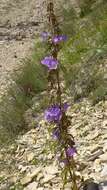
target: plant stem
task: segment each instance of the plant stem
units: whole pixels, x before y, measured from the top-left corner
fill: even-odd
[[[48,3],[47,9],[49,22],[51,27],[51,31],[53,36],[58,35],[59,29],[55,14],[54,13],[54,5],[52,0],[49,0]],[[72,167],[71,165],[71,161],[69,157],[66,152],[66,147],[64,143],[63,144],[64,150],[66,155],[67,163],[68,161],[68,166],[70,177],[73,182],[73,185],[71,189],[75,190],[79,190],[78,189],[76,181],[76,177],[74,169],[74,161],[72,157]],[[63,112],[62,102],[62,98],[61,94],[62,95],[60,82],[59,71],[59,66],[56,70],[57,87],[57,101],[60,106],[60,108],[62,111],[62,115],[66,113]],[[52,53],[52,56],[56,59],[57,59],[58,51],[58,47],[60,46],[53,44],[51,45],[53,45],[53,49],[54,49]],[[61,119],[60,127],[60,131],[63,135],[63,122]],[[72,172],[71,170],[72,168]]]

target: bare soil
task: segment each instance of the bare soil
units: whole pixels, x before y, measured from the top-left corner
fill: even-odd
[[[42,0],[0,0],[0,94],[3,94],[6,88],[10,82],[10,75],[14,70],[15,69],[20,65],[20,61],[24,58],[29,55],[32,50],[33,45],[35,41],[35,35],[39,33],[43,28],[44,26],[43,21],[45,20],[46,16],[46,1]]]

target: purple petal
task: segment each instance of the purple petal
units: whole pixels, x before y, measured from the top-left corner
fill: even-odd
[[[44,41],[46,41],[50,35],[49,33],[44,31],[44,32],[41,33],[41,36]]]
[[[62,168],[63,168],[65,167],[69,164],[67,159],[63,159],[59,160],[59,163]]]
[[[52,41],[54,41],[52,42],[56,44],[61,42],[63,41],[66,41],[67,40],[67,36],[65,35],[59,35],[54,37],[53,37]]]
[[[58,61],[54,58],[50,56],[49,57],[45,57],[41,62],[43,65],[47,66],[49,70],[56,69],[57,69]]]
[[[67,40],[67,36],[66,35],[62,35],[61,37],[60,35],[60,41],[66,41]]]
[[[63,105],[63,110],[66,111],[67,111],[67,110],[70,106],[66,101]]]
[[[61,162],[65,163],[63,164],[66,165],[68,164],[68,160],[67,159],[63,159]]]
[[[56,105],[49,107],[45,112],[45,116],[44,116],[47,121],[50,122],[59,122],[61,118],[61,114],[62,116],[61,111],[61,110],[59,106],[57,105]]]
[[[73,157],[76,152],[76,149],[73,147],[69,147],[68,149],[67,147],[66,153],[68,157]]]

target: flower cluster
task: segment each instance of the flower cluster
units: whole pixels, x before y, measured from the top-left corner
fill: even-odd
[[[56,93],[56,97],[53,98],[52,105],[47,108],[44,113],[44,117],[46,121],[54,125],[50,125],[50,126],[54,126],[52,130],[52,136],[53,140],[52,142],[56,145],[57,143],[57,150],[56,155],[59,151],[58,160],[61,163],[63,163],[65,171],[64,170],[65,179],[70,176],[73,181],[73,189],[77,190],[77,185],[75,180],[76,178],[74,169],[72,173],[71,171],[73,167],[75,168],[73,159],[74,159],[74,155],[76,154],[76,149],[74,146],[75,144],[74,139],[72,135],[68,133],[68,128],[70,125],[69,117],[67,116],[66,112],[70,106],[67,102],[63,103],[62,102],[61,90],[59,78],[59,71],[58,67],[59,63],[57,59],[58,52],[60,49],[60,43],[61,43],[67,40],[67,36],[66,35],[58,34],[57,29],[57,23],[53,23],[57,20],[52,18],[55,17],[53,8],[53,4],[52,2],[48,4],[48,6],[49,22],[51,22],[51,24],[53,36],[48,32],[42,32],[41,36],[42,36],[43,41],[48,41],[51,52],[51,55],[45,57],[41,60],[41,64],[46,66],[47,67],[49,71],[54,70],[58,71],[56,72],[49,72],[49,76],[54,73],[54,75],[55,76],[51,78],[50,76],[48,81],[51,83],[51,91],[54,86],[53,83],[56,82],[56,87],[55,85]],[[49,7],[50,9],[50,14],[49,11]],[[56,77],[55,81],[54,78],[55,77]],[[64,180],[64,184],[66,183]]]
[[[44,65],[47,66],[49,70],[57,69],[58,61],[54,58],[51,56],[47,57],[46,57],[40,62]]]
[[[62,118],[63,113],[66,112],[69,106],[69,105],[66,101],[62,106],[62,111],[59,105],[53,105],[51,106],[47,109],[45,111],[44,117],[46,121],[50,123],[53,122],[57,125],[56,126],[53,130],[52,132],[52,136],[54,140],[59,140],[61,144],[65,144],[65,143],[61,136],[61,131],[59,125],[60,127],[60,122]],[[73,157],[75,155],[76,151],[75,147],[73,147],[74,144],[70,143],[69,144],[66,148],[66,154],[63,159],[66,160],[66,155],[69,158]],[[64,165],[66,162],[65,160],[65,162]],[[69,145],[71,144],[71,146]],[[61,161],[62,163],[62,160]]]
[[[53,42],[55,44],[60,44],[58,43],[63,42],[67,40],[67,36],[65,35],[56,35],[53,37],[52,38],[51,36],[49,32],[44,31],[44,32],[41,33],[41,38],[42,36],[43,41],[45,41],[49,39],[51,37],[52,43]]]
[[[49,70],[57,69],[58,64],[59,64],[57,60],[52,56],[47,56],[41,61],[41,65],[42,64],[48,67]],[[59,35],[52,37],[52,42],[55,44],[57,44],[63,41],[66,41],[67,40],[67,36],[65,35]],[[44,41],[48,40],[51,35],[50,34],[50,33],[44,31],[44,32],[41,33],[41,34],[43,41]]]

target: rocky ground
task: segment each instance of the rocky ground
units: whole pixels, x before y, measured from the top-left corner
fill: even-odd
[[[42,0],[38,1],[39,0],[30,0],[32,1],[26,0],[18,0],[20,1],[14,0],[1,0],[0,3],[0,94],[3,94],[5,90],[10,82],[10,75],[14,70],[15,69],[20,66],[20,61],[24,58],[29,55],[32,50],[33,45],[35,40],[35,34],[38,34],[43,28],[43,21],[45,21],[46,15],[46,1]]]
[[[8,150],[4,148],[0,150],[0,178],[1,182],[0,189],[3,190],[13,189],[18,190],[22,189],[27,190],[61,190],[62,184],[60,176],[60,170],[58,169],[58,165],[57,161],[47,145],[47,141],[49,138],[45,124],[44,119],[39,119],[41,120],[38,126],[28,132],[24,135],[20,136],[16,139],[16,143],[8,147]],[[74,135],[77,149],[78,153],[75,157],[79,164],[78,170],[78,174],[83,175],[85,179],[89,178],[93,178],[95,181],[100,183],[106,181],[107,177],[107,102],[101,102],[94,107],[86,100],[83,101],[75,104],[74,103],[73,107],[68,110],[68,114],[72,117],[72,123],[70,129],[70,133]],[[69,183],[65,190],[70,190],[70,185]]]
[[[18,137],[14,143],[1,149],[0,152],[0,190],[61,190],[62,184],[60,176],[60,171],[58,167],[57,161],[54,156],[46,145],[49,138],[45,125],[45,123],[42,116],[41,116],[39,125],[25,134]],[[37,34],[44,28],[43,23],[46,18],[46,0],[22,0],[1,0],[0,3],[0,72],[0,94],[2,95],[7,87],[11,82],[10,76],[11,72],[12,72],[20,66],[20,60],[30,53],[32,50],[33,44],[35,40],[35,34]],[[95,181],[100,182],[106,181],[107,177],[107,101],[101,102],[93,107],[85,98],[83,101],[75,104],[68,110],[68,114],[72,117],[72,124],[70,129],[70,133],[74,135],[78,152],[77,156],[74,158],[80,163],[80,167],[78,169],[78,173],[84,176],[85,179],[93,177]],[[65,190],[70,190],[70,185],[69,183]]]
[[[32,49],[36,40],[36,35],[39,34],[45,28],[47,20],[47,14],[46,9],[47,1],[45,0],[30,0],[32,1],[26,0],[10,0],[1,0],[0,3],[0,95],[4,94],[7,87],[11,82],[10,74],[16,69],[20,67],[20,61],[27,56],[29,56],[32,51]],[[75,7],[77,7],[77,5],[76,1],[72,0],[70,0],[71,4]],[[59,7],[59,3],[63,2],[59,0],[57,1],[55,0],[55,3],[56,7]]]

